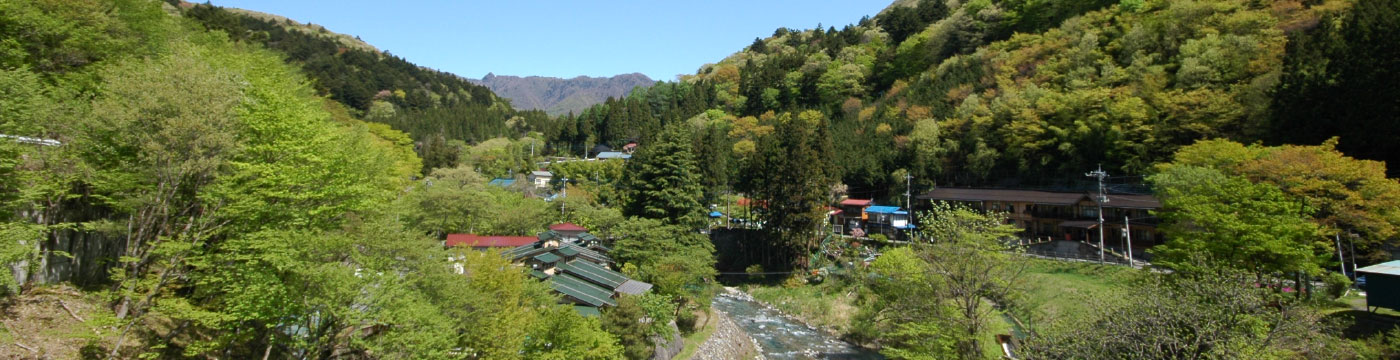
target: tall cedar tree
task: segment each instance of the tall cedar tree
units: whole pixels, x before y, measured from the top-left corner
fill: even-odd
[[[773,134],[761,140],[759,152],[750,164],[749,174],[764,174],[760,176],[753,176],[751,194],[765,208],[761,213],[770,241],[775,241],[782,252],[779,256],[793,266],[804,267],[815,245],[823,217],[823,206],[830,200],[828,195],[829,187],[837,182],[837,173],[832,161],[833,155],[825,117],[821,112],[808,110],[794,117],[787,113],[779,116]],[[770,257],[766,262],[773,264]]]
[[[623,209],[625,215],[656,219],[696,229],[704,224],[704,208],[701,201],[703,195],[699,175],[695,172],[698,168],[692,148],[690,131],[685,126],[670,126],[655,137],[652,143],[641,147],[634,158],[629,161],[624,172],[623,185],[626,192]]]

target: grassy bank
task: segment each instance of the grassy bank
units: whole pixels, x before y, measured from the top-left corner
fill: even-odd
[[[1122,296],[1121,292],[1137,277],[1141,271],[1122,266],[1043,260],[1030,260],[1022,279],[1024,284],[1019,295],[1014,299],[1016,306],[1012,313],[1023,322],[1043,322],[1065,319],[1081,318],[1094,311],[1095,304]]]
[[[700,345],[709,339],[717,329],[718,319],[715,319],[713,313],[706,313],[702,311],[697,311],[697,321],[703,325],[699,330],[687,335],[683,336],[684,344],[682,351],[673,359],[686,360],[694,356],[696,351]]]
[[[851,319],[858,310],[855,306],[856,296],[854,288],[834,282],[826,282],[820,284],[789,287],[778,285],[763,286],[757,285],[748,285],[744,289],[756,299],[771,305],[785,313],[796,317],[811,325],[833,330],[844,334],[849,328]]]

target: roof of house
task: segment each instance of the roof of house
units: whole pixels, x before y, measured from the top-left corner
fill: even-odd
[[[880,213],[891,214],[899,212],[900,208],[896,206],[870,206],[865,209],[866,212],[871,213]]]
[[[1356,272],[1360,273],[1383,274],[1385,275],[1400,276],[1400,259],[1379,264],[1377,264],[1357,269]]]
[[[736,200],[736,206],[751,206],[755,205],[766,208],[768,203],[765,201],[759,201],[744,197],[742,197]]]
[[[994,189],[950,188],[938,188],[918,196],[919,199],[960,201],[993,201],[1016,202],[1029,202],[1038,204],[1057,205],[1074,205],[1085,197],[1085,193],[1071,193],[1028,190]]]
[[[596,307],[580,305],[576,305],[572,308],[580,315],[587,317],[600,317],[602,312]]]
[[[613,291],[588,282],[571,275],[565,274],[559,274],[552,277],[550,282],[553,289],[564,295],[594,307],[606,305],[615,306],[616,302],[611,298]]]
[[[559,231],[587,231],[587,229],[578,225],[571,223],[566,222],[566,223],[555,224],[548,227],[550,230]]]
[[[552,177],[553,175],[551,172],[547,171],[539,170],[541,171],[533,171],[532,170],[531,175],[538,177]]]
[[[585,258],[594,262],[601,263],[611,262],[611,259],[606,255],[591,249],[580,246],[576,244],[566,242],[559,245],[559,247],[546,247],[542,246],[542,241],[537,241],[533,243],[521,246],[502,252],[514,261],[520,261],[525,258],[534,257],[544,253],[551,253],[565,249],[577,252],[579,257]]]
[[[723,214],[721,212],[717,211],[711,211],[708,215],[709,217],[714,218],[718,218],[723,217]]]
[[[1029,202],[1037,204],[1069,206],[1086,200],[1092,202],[1096,197],[1089,193],[1073,192],[1056,192],[1031,190],[997,189],[947,188],[938,188],[918,196],[919,199],[936,200],[971,201]],[[1103,204],[1106,207],[1118,208],[1151,209],[1161,208],[1160,200],[1151,195],[1107,194],[1108,202]]]
[[[1162,207],[1161,202],[1153,196],[1149,195],[1123,195],[1107,194],[1108,202],[1104,204],[1105,207],[1124,208],[1157,209]]]
[[[516,180],[514,179],[501,178],[497,178],[488,182],[488,185],[500,186],[504,187],[508,187],[514,184]]]
[[[595,158],[600,159],[631,159],[632,155],[623,152],[609,151],[601,152],[596,155]]]
[[[606,268],[600,265],[586,261],[581,261],[575,260],[558,266],[557,268],[562,271],[601,286],[611,289],[615,289],[630,279],[624,275]]]
[[[642,294],[650,290],[654,286],[651,284],[629,279],[617,288],[616,291],[622,293],[633,295],[637,295]]]
[[[461,245],[466,245],[475,248],[506,247],[516,247],[530,244],[536,241],[536,237],[522,236],[490,236],[471,234],[448,234],[446,240],[446,247],[453,247]]]
[[[840,205],[845,206],[868,206],[872,204],[872,201],[868,199],[847,199],[840,202]]]
[[[534,256],[531,258],[542,263],[553,263],[557,262],[562,259],[562,257],[551,252],[547,252]]]

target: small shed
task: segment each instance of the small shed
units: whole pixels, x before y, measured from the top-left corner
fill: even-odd
[[[1364,289],[1367,293],[1367,306],[1368,312],[1373,307],[1400,310],[1400,260],[1383,263],[1369,266],[1356,270],[1359,276],[1364,274],[1365,278]]]

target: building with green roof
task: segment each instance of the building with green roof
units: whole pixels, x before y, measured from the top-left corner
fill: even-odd
[[[510,249],[502,253],[519,265],[531,267],[530,275],[534,278],[549,282],[552,289],[562,295],[563,300],[574,304],[576,311],[584,315],[598,314],[598,307],[616,306],[616,298],[621,294],[637,295],[645,293],[652,288],[651,284],[631,279],[625,275],[611,269],[612,261],[607,255],[608,248],[602,244],[602,240],[574,224],[559,224],[540,234],[535,242]]]

